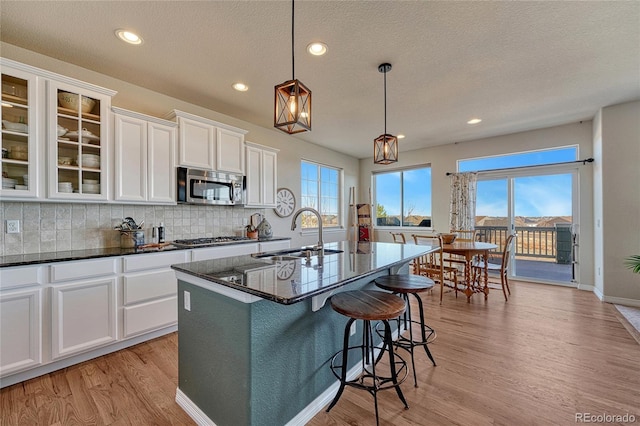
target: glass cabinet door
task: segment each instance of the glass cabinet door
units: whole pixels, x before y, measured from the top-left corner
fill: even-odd
[[[22,71],[3,66],[1,80],[1,90],[2,96],[1,109],[2,131],[2,189],[1,194],[5,197],[36,197],[37,176],[35,137],[37,132],[35,98],[36,90],[36,77]]]
[[[49,128],[50,140],[56,140],[51,146],[50,154],[55,153],[50,159],[51,169],[56,172],[50,174],[49,195],[58,198],[106,199],[106,167],[106,136],[108,99],[98,94],[79,90],[69,86],[51,84],[49,89],[51,114],[54,118]]]

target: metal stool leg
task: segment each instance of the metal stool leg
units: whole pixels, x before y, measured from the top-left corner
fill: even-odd
[[[425,331],[424,310],[421,298],[419,297],[417,293],[413,293],[418,301],[420,320],[421,330],[423,345],[425,349],[427,355],[432,362],[435,367],[436,363],[428,347],[426,334]],[[412,355],[413,357],[413,352]]]
[[[388,343],[389,352],[389,361],[391,373],[392,381],[397,392],[398,396],[405,406],[406,410],[409,408],[398,382],[395,362],[395,358],[393,349],[391,329],[388,320],[383,320],[385,328],[385,339]],[[377,412],[377,402],[376,404],[376,414]]]
[[[329,412],[337,402],[344,390],[346,383],[347,367],[348,357],[348,353],[350,330],[351,325],[356,319],[349,319],[345,328],[343,346],[342,363],[342,367],[339,390],[331,403],[325,412]]]

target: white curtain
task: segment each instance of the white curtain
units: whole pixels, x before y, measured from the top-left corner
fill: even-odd
[[[473,230],[475,227],[476,201],[477,185],[477,173],[473,172],[468,172],[464,173],[451,173],[450,178],[451,193],[450,200],[450,230]]]

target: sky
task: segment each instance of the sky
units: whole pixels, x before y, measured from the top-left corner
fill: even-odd
[[[567,174],[521,177],[515,178],[514,184],[515,202],[515,215],[532,217],[549,216],[572,216],[572,174]],[[376,175],[376,202],[383,205],[388,215],[400,215],[401,177],[404,181],[404,215],[412,208],[411,214],[427,216],[431,216],[431,168],[424,168]],[[571,161],[577,160],[577,147],[569,147],[551,150],[537,151],[516,154],[459,161],[458,166],[460,172],[485,170]],[[477,215],[498,216],[507,217],[507,179],[478,182]]]

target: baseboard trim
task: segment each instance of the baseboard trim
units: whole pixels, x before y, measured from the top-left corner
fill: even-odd
[[[68,357],[60,360],[48,362],[42,365],[19,372],[14,373],[0,379],[0,388],[2,388],[62,369],[83,362],[115,352],[162,336],[177,331],[177,325],[173,325],[168,327],[158,330],[133,337],[126,340],[116,341],[99,348],[92,349],[86,352]]]
[[[634,299],[616,297],[608,296],[604,296],[600,299],[605,302],[615,304],[633,307],[637,307],[640,308],[640,300]]]
[[[175,401],[196,424],[200,426],[216,426],[216,424],[210,419],[208,417],[200,408],[191,401],[189,397],[180,390],[180,388],[177,388]]]

